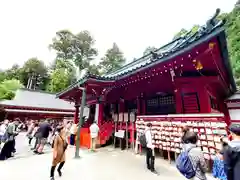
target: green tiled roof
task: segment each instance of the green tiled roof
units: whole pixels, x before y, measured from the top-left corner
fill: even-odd
[[[65,92],[86,82],[90,77],[99,81],[108,81],[117,80],[143,69],[151,66],[168,60],[183,53],[187,50],[192,48],[202,42],[206,41],[224,31],[223,27],[224,23],[223,21],[218,21],[215,19],[217,11],[213,18],[208,21],[204,26],[200,27],[198,31],[194,34],[190,31],[185,35],[176,39],[169,43],[161,47],[155,51],[136,60],[124,66],[119,69],[107,74],[100,76],[88,73],[82,78],[62,92],[58,93],[57,96],[58,97]],[[153,58],[153,53],[158,56]]]

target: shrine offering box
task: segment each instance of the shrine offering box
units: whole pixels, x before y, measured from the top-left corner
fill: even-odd
[[[155,148],[159,148],[161,149],[175,152],[180,153],[182,146],[181,138],[182,136],[182,128],[187,125],[191,131],[198,133],[199,139],[197,145],[204,153],[204,157],[207,159],[211,159],[215,157],[216,153],[222,148],[220,141],[220,137],[221,137],[227,134],[226,128],[226,124],[223,119],[221,120],[217,118],[201,118],[203,119],[195,118],[191,118],[191,120],[183,120],[183,118],[165,118],[151,119],[137,118],[136,125],[136,129],[138,134],[144,131],[148,122],[152,122],[152,134],[154,141]]]

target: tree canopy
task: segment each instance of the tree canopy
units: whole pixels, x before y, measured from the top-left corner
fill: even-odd
[[[98,53],[97,49],[94,48],[95,40],[91,35],[90,32],[85,30],[78,33],[73,40],[73,45],[74,55],[73,59],[76,66],[79,70],[80,71],[84,69],[89,67],[91,61],[96,57]]]
[[[56,33],[56,35],[53,39],[51,44],[49,45],[50,49],[53,49],[56,53],[56,60],[61,59],[65,61],[63,62],[72,61],[79,71],[81,71],[86,68],[90,67],[90,62],[98,55],[97,50],[94,48],[95,40],[91,35],[89,31],[85,30],[75,34],[67,30],[61,30]]]
[[[47,90],[50,92],[56,93],[61,91],[68,87],[69,86],[76,80],[75,71],[75,69],[71,61],[61,59],[57,59],[59,60],[55,61],[55,67],[52,71],[50,76],[50,80],[47,86]]]
[[[13,79],[11,80],[5,80],[0,83],[0,100],[5,99],[10,100],[14,98],[16,90],[23,87],[23,86],[19,80]]]
[[[226,20],[226,25],[225,23],[227,37],[228,47],[229,54],[234,75],[236,79],[237,85],[240,86],[240,44],[240,23],[239,25],[240,19],[240,8],[238,5],[239,2],[238,2],[235,7],[230,13],[221,15],[220,18],[225,18]]]
[[[104,56],[101,60],[100,64],[102,68],[105,73],[108,73],[115,70],[119,68],[125,63],[126,59],[125,59],[122,51],[121,51],[116,43],[113,43],[113,46],[109,49],[106,52]]]
[[[49,82],[47,90],[48,90],[48,91],[56,93],[61,91],[68,87],[71,83],[71,76],[69,74],[68,70],[64,68],[60,68],[55,70],[54,71],[51,75],[50,77],[51,79],[50,84]]]
[[[178,38],[184,36],[188,33],[190,33],[190,35],[192,35],[198,31],[200,27],[199,25],[194,25],[189,31],[183,28],[174,36],[173,40],[174,40]]]

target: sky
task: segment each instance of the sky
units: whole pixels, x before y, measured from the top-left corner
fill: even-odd
[[[26,60],[32,57],[37,57],[49,65],[56,55],[48,49],[48,46],[58,30],[67,29],[75,33],[84,30],[89,30],[96,40],[95,46],[99,52],[98,60],[103,56],[107,49],[111,47],[114,41],[116,42],[129,62],[134,58],[140,58],[146,46],[152,46],[159,47],[169,42],[178,31],[182,28],[190,29],[195,24],[203,25],[214,13],[216,8],[220,8],[223,12],[227,12],[231,11],[235,4],[236,0],[145,0],[4,0],[0,0],[0,69],[5,69],[9,68],[14,64],[22,65]]]

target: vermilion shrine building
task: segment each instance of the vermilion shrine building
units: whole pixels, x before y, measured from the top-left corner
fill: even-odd
[[[144,130],[146,121],[152,121],[155,134],[155,146],[169,152],[179,152],[181,147],[180,137],[181,135],[180,130],[182,126],[186,124],[201,135],[199,143],[205,153],[206,158],[211,158],[211,156],[220,147],[219,138],[222,134],[226,133],[225,126],[230,123],[228,109],[225,103],[225,99],[234,94],[236,90],[236,86],[233,77],[228,55],[226,37],[224,30],[224,22],[218,22],[214,19],[210,19],[205,26],[201,27],[194,35],[190,32],[183,37],[178,38],[155,51],[130,63],[111,73],[101,76],[88,73],[82,78],[65,90],[56,96],[61,99],[75,103],[76,110],[75,110],[77,116],[81,101],[82,93],[79,87],[86,88],[87,98],[87,103],[90,107],[90,114],[88,122],[83,126],[87,128],[93,119],[97,119],[100,127],[100,143],[104,144],[114,131],[125,130],[126,142],[131,143],[137,142],[137,137],[136,132],[138,133]],[[78,116],[75,117],[75,122],[78,122]]]
[[[74,105],[68,102],[58,99],[56,99],[56,95],[51,93],[47,93],[42,91],[38,91],[27,89],[22,88],[22,89],[17,90],[16,94],[13,100],[6,100],[0,101],[0,106],[4,108],[7,113],[7,117],[6,118],[10,119],[19,118],[22,120],[28,119],[37,120],[47,118],[59,119],[68,118],[66,117],[73,119],[74,114],[75,110]]]

